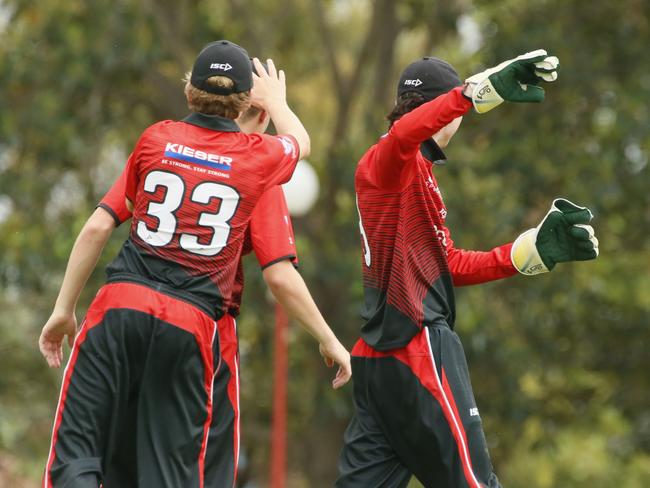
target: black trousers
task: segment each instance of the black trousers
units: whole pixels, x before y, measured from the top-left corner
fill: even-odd
[[[352,364],[356,412],[345,433],[343,449],[339,461],[339,477],[336,483],[336,488],[391,488],[406,487],[413,474],[426,488],[499,488],[500,484],[493,470],[468,374],[466,359],[458,336],[446,326],[424,328],[406,347],[384,352],[377,351],[360,339],[352,351]]]
[[[47,488],[112,488],[202,488],[206,445],[212,410],[212,384],[214,373],[214,355],[219,352],[215,321],[194,306],[141,285],[114,282],[103,287],[89,308],[86,319],[76,339],[63,380],[43,486]]]

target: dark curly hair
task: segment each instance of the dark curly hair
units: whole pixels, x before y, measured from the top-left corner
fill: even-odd
[[[395,105],[390,113],[385,117],[389,122],[389,126],[391,126],[405,114],[413,110],[423,104],[427,101],[422,94],[415,92],[406,92],[401,95],[398,98]]]

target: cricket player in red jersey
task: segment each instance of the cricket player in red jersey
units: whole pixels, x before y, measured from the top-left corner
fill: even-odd
[[[305,285],[296,269],[298,261],[293,231],[284,195],[280,187],[276,186],[265,191],[253,212],[245,238],[242,256],[254,252],[262,270],[265,281],[283,306],[291,311],[291,315],[307,325],[307,330],[318,330],[320,323],[325,324]],[[214,488],[234,486],[237,474],[240,438],[239,379],[239,360],[237,331],[235,318],[239,315],[244,284],[243,270],[240,262],[228,311],[217,323],[221,357],[221,363],[214,379],[213,390],[213,413],[205,462],[205,486]],[[97,211],[101,215],[93,217],[93,221],[105,220],[116,227],[132,216],[124,203],[124,178],[120,178],[103,198]],[[298,312],[291,304],[292,300],[298,303]],[[100,254],[104,241],[95,252]],[[346,379],[351,375],[347,366]],[[341,386],[336,379],[334,387]]]
[[[360,160],[355,177],[361,234],[364,299],[362,336],[351,352],[354,383],[355,415],[346,431],[336,487],[343,488],[372,487],[406,487],[413,474],[426,488],[495,488],[500,486],[490,461],[479,413],[473,395],[463,348],[455,331],[454,287],[475,284],[508,277],[517,273],[534,274],[552,269],[557,262],[593,259],[598,255],[597,241],[590,226],[591,212],[564,199],[556,199],[540,226],[526,232],[515,241],[484,252],[457,249],[445,224],[447,213],[431,164],[446,159],[443,150],[458,128],[464,115],[473,105],[480,114],[504,102],[542,102],[545,93],[538,83],[557,79],[558,59],[541,50],[520,56],[470,78],[463,87],[456,72],[448,63],[436,58],[425,58],[408,65],[399,81],[396,105],[388,118],[392,127]]]
[[[216,324],[229,300],[246,229],[256,202],[265,190],[288,180],[300,156],[309,152],[309,138],[301,123],[287,105],[283,72],[277,73],[271,61],[256,90],[256,102],[268,112],[281,137],[241,133],[234,120],[251,105],[252,71],[247,51],[227,41],[217,41],[205,47],[197,58],[185,90],[192,114],[182,121],[162,121],[144,130],[127,164],[126,196],[133,209],[131,232],[120,253],[107,269],[108,283],[98,293],[77,336],[64,377],[43,485],[73,487],[122,486],[203,487],[205,451],[212,410],[212,384],[219,351]],[[59,323],[47,321],[38,344],[52,367],[61,364],[61,341],[68,330]],[[112,467],[119,460],[125,445],[132,445],[132,474]]]
[[[242,256],[254,252],[262,270],[264,279],[282,306],[322,343],[338,341],[323,319],[296,267],[298,262],[293,230],[285,198],[281,187],[275,186],[264,192],[253,212],[245,237]],[[235,319],[239,315],[244,283],[243,269],[240,260],[227,313],[217,322],[221,356],[221,363],[214,379],[213,390],[213,413],[205,462],[205,486],[215,488],[235,486],[239,455],[240,432],[238,339]],[[132,217],[124,198],[126,176],[124,172],[103,198],[89,224],[106,220],[111,232],[105,233],[100,245],[94,244],[94,252],[98,255],[113,229]],[[265,132],[269,121],[268,114],[252,106],[236,121],[244,133]],[[336,388],[342,386],[350,377],[349,359],[343,367],[345,375],[337,377],[332,384]],[[332,366],[332,360],[326,357],[326,364]],[[330,337],[320,338],[321,333]]]

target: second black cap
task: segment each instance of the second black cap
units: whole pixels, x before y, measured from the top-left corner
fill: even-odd
[[[407,92],[414,92],[422,94],[427,101],[432,100],[445,93],[462,84],[460,78],[455,70],[450,64],[445,61],[435,57],[425,57],[408,65],[402,73],[397,89],[397,97]]]

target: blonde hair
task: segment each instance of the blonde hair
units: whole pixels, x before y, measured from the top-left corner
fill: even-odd
[[[191,75],[189,71],[185,76],[184,80],[186,84],[184,90],[189,109],[194,112],[198,112],[210,115],[217,115],[231,119],[236,119],[239,115],[250,107],[251,96],[249,91],[227,95],[222,95],[210,93],[195,87],[190,83]],[[211,86],[229,88],[233,87],[233,81],[227,77],[219,76],[214,76],[207,79],[206,83]]]

